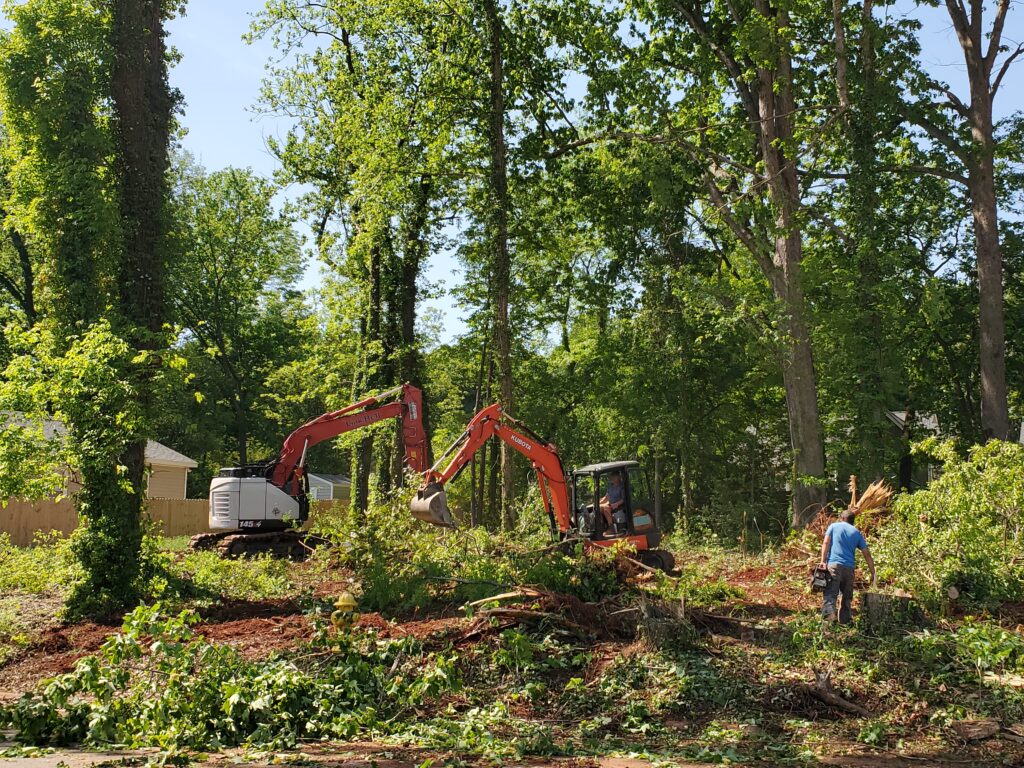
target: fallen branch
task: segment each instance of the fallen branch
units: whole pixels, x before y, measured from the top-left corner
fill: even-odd
[[[481,599],[468,603],[468,607],[477,607],[492,602],[522,598],[538,598],[551,595],[549,593],[528,587],[524,587],[512,591]]]
[[[454,577],[432,576],[423,574],[422,578],[426,580],[433,581],[449,582],[462,584],[475,585],[481,585],[492,586],[496,588],[508,589],[515,585],[503,584],[487,580],[483,580],[465,579]]]
[[[727,623],[731,622],[739,624],[748,624],[755,625],[760,623],[761,619],[719,615],[698,609],[688,609],[687,616],[698,621],[705,620],[726,622]]]
[[[863,717],[869,717],[874,716],[872,712],[835,694],[832,687],[829,673],[816,673],[816,685],[803,684],[801,688],[807,693],[834,708]]]
[[[550,612],[500,607],[483,611],[477,614],[479,620],[500,619],[509,619],[522,623],[526,622],[537,623],[547,620],[573,632],[582,638],[589,637],[591,633],[583,626],[558,614]]]

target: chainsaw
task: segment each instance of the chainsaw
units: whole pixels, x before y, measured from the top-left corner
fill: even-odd
[[[824,592],[828,587],[832,580],[832,574],[826,569],[819,566],[814,568],[811,576],[810,583],[812,591],[817,592]]]

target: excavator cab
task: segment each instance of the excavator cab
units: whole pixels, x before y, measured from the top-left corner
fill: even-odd
[[[660,539],[654,514],[653,499],[648,482],[638,463],[634,461],[620,461],[589,465],[572,471],[572,508],[574,512],[576,529],[585,537],[595,539],[605,539],[645,535],[650,548],[656,547]],[[600,500],[607,495],[614,484],[613,475],[618,475],[621,481],[624,504],[612,514],[612,526],[607,524],[600,510]]]

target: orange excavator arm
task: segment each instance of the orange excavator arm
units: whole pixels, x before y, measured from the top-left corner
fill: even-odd
[[[412,500],[410,508],[416,518],[438,525],[453,526],[453,518],[448,507],[444,486],[461,472],[480,448],[492,437],[500,439],[526,457],[537,474],[542,500],[553,531],[567,533],[571,526],[570,504],[563,465],[555,447],[504,412],[499,404],[494,404],[477,413],[459,438],[445,452],[434,466],[425,473],[425,485]],[[450,460],[443,470],[436,469],[450,456]]]
[[[284,442],[282,450],[274,466],[271,482],[293,496],[298,495],[308,449],[317,444],[355,429],[371,425],[389,418],[401,417],[405,464],[418,473],[427,471],[428,443],[422,419],[422,393],[416,386],[406,383],[388,391],[368,397],[339,410],[321,415],[293,431]],[[398,399],[386,402],[397,395]]]

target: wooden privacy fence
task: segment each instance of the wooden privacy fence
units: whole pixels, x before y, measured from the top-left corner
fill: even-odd
[[[5,508],[0,508],[0,532],[9,534],[12,544],[19,546],[31,545],[36,532],[58,531],[66,535],[74,530],[78,522],[73,500],[65,499],[58,501],[28,501],[11,499]],[[208,499],[147,499],[147,507],[150,518],[161,523],[163,536],[174,536],[191,535],[211,530],[208,526]],[[347,506],[347,502],[325,502],[312,502],[311,516],[328,513],[335,509],[340,510]]]

